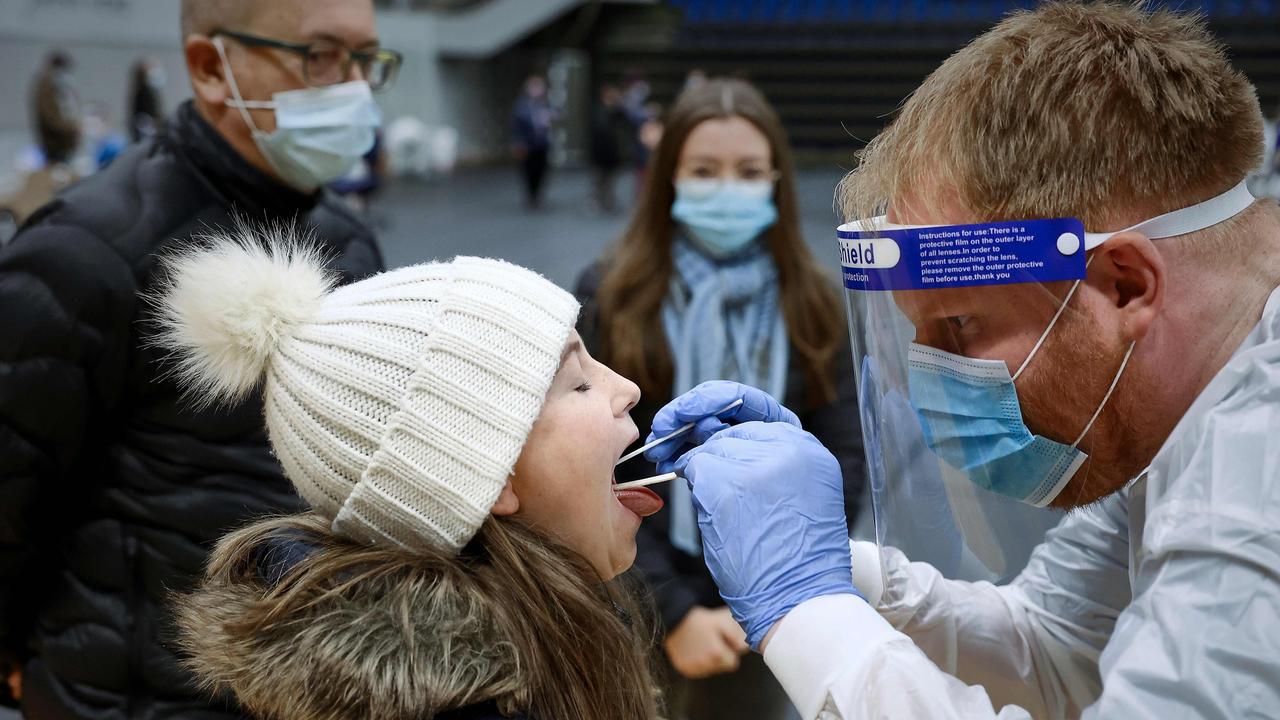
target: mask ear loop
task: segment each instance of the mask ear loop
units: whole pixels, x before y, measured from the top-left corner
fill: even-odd
[[[1049,324],[1041,335],[1024,361],[1013,375],[1011,380],[1016,381],[1039,351],[1056,324],[1069,305],[1071,300],[1078,289],[1082,281],[1077,279]],[[1095,254],[1086,261],[1086,271],[1092,262]]]
[[[1123,358],[1120,366],[1102,400],[1078,437],[1071,445],[1073,449],[1077,448],[1094,424],[1109,401],[1126,369],[1136,345],[1136,341],[1132,341]],[[1022,373],[1039,350],[1066,309],[1083,280],[1076,280],[1063,302],[1027,357],[1012,378],[1015,382]],[[1086,263],[1086,270],[1091,264],[1096,255],[1089,257]]]
[[[1254,200],[1244,180],[1239,184],[1222,194],[1194,206],[1171,212],[1138,224],[1128,229],[1145,232],[1152,240],[1197,232],[1232,218],[1252,205]],[[1072,447],[1076,448],[1088,433],[1107,404],[1124,372],[1136,346],[1136,341],[1132,341],[1114,378],[1103,399]],[[1096,246],[1118,233],[1099,235]],[[1048,334],[1048,329],[1033,349],[1032,356],[1037,351]],[[1065,301],[1049,327],[1058,319],[1066,305]],[[1019,370],[1019,375],[1030,359],[1030,355]],[[1067,297],[1067,303],[1075,290],[1074,286]],[[1204,221],[1207,215],[1209,222]]]
[[[212,41],[220,57],[234,100],[226,100],[225,104],[238,108],[243,120],[255,136],[263,133],[253,121],[248,109],[274,109],[274,102],[262,101],[245,101],[241,94],[231,68],[227,54],[221,37],[215,37]]]
[[[1077,448],[1080,443],[1088,433],[1098,418],[1108,402],[1124,373],[1133,351],[1136,345],[1136,341],[1132,341],[1113,380],[1104,397],[1092,416],[1079,436],[1071,446],[1073,448]]]

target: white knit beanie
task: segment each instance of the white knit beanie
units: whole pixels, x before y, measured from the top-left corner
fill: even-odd
[[[199,404],[236,401],[254,390],[265,376],[265,418],[270,440],[288,478],[317,512],[330,519],[335,533],[363,543],[460,550],[483,524],[511,472],[542,406],[580,308],[572,296],[534,272],[502,261],[469,257],[402,268],[335,289],[317,253],[291,237],[241,229],[235,237],[213,237],[211,246],[175,255],[166,261],[164,292],[159,304],[160,343],[176,351],[176,374]]]

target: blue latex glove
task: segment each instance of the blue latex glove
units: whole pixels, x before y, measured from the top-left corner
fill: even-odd
[[[674,468],[689,481],[702,535],[705,560],[724,600],[746,632],[749,644],[755,650],[771,628],[792,609],[806,600],[822,596],[857,592],[853,585],[840,466],[830,452],[812,435],[789,423],[748,422],[724,430],[678,459]]]
[[[801,424],[797,416],[766,392],[753,387],[730,381],[707,381],[671,401],[656,414],[646,444],[671,433],[692,422],[697,425],[687,433],[646,451],[645,457],[656,465],[659,473],[672,472],[676,458],[707,441],[712,435],[737,423],[756,421],[768,423],[783,422],[799,428]],[[743,400],[743,404],[718,416],[714,413],[739,399]]]

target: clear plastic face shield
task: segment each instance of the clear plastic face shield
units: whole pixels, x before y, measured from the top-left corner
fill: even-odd
[[[1088,271],[1089,252],[1119,233],[1087,233],[1079,220],[1066,218],[939,226],[894,225],[882,217],[840,226],[838,237],[878,546],[901,549],[910,560],[928,562],[949,578],[1001,582],[1021,571],[1034,547],[1063,515],[1049,506],[1089,474],[1087,437],[1123,376],[1134,348],[1105,343],[1079,308],[1077,292]],[[1157,240],[1199,231],[1233,217],[1254,202],[1243,182],[1223,195],[1127,228]],[[1070,368],[1088,368],[1090,382],[1077,382]]]

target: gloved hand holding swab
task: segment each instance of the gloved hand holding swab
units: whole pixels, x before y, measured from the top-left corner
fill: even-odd
[[[696,426],[697,422],[690,422],[664,436],[653,440],[641,447],[623,456],[615,463],[615,467],[635,457],[656,446],[687,433]],[[679,477],[676,473],[670,472],[659,475],[616,485],[614,490],[622,490],[646,486],[670,481]],[[711,414],[718,416],[742,405],[744,400],[740,398]]]
[[[799,418],[766,392],[750,386],[730,381],[709,381],[699,385],[662,408],[654,417],[646,458],[655,464],[658,472],[665,473],[675,470],[675,461],[690,450],[706,442],[713,436],[733,424],[756,421],[769,423],[784,422],[800,428]],[[652,440],[670,434],[674,439],[665,438],[655,445]],[[693,424],[693,430],[688,429],[688,424]],[[683,431],[682,437],[673,437]]]
[[[615,463],[615,467],[637,456],[662,443],[680,436],[690,431],[696,426],[697,422],[691,422],[684,425],[672,432],[662,437],[652,440],[641,447],[623,456]],[[738,399],[712,414],[717,416],[736,408],[743,404],[743,399]]]

